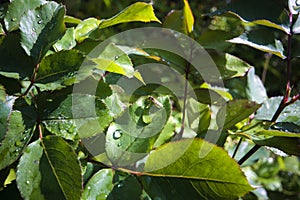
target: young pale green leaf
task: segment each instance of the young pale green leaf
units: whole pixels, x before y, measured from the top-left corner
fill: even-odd
[[[64,17],[64,21],[65,23],[74,24],[78,24],[83,20],[74,17],[72,16],[65,15]]]
[[[92,58],[91,60],[96,64],[96,68],[110,72],[111,72],[123,75],[129,77],[135,77],[142,82],[143,82],[143,80],[140,74],[136,71],[134,71],[133,65],[130,58],[124,51],[114,44],[109,44],[100,55],[98,58]]]
[[[32,129],[26,129],[22,116],[22,113],[18,111],[12,111],[10,114],[7,125],[5,136],[3,140],[1,141],[0,152],[0,169],[3,169],[14,162],[14,161],[18,159],[24,148],[30,139],[33,132],[32,128],[31,126]]]
[[[255,74],[255,70],[253,66],[248,72],[247,75],[247,81],[246,90],[246,94],[249,100],[254,101],[259,104],[264,102],[268,98],[266,90],[260,78],[256,75]]]
[[[145,98],[141,98],[135,103],[126,110],[120,117],[116,119],[114,124],[109,127],[106,136],[106,153],[111,162],[115,165],[125,167],[134,163],[147,155],[151,150],[155,142],[166,123],[170,115],[171,110],[170,101],[168,97],[162,97],[152,101]]]
[[[261,108],[257,110],[257,112],[255,116],[256,119],[267,120],[271,120],[281,101],[283,97],[271,97],[262,104]],[[291,122],[297,124],[299,127],[300,125],[300,102],[299,100],[294,103],[286,107],[279,116],[277,120],[275,121],[280,122]]]
[[[16,179],[18,187],[23,198],[27,200],[32,199],[38,199],[42,200],[46,198],[44,196],[42,193],[40,183],[41,185],[42,175],[40,169],[40,160],[43,154],[43,149],[40,144],[40,140],[38,140],[28,145],[20,159],[17,170],[17,179]]]
[[[244,76],[246,73],[251,67],[249,64],[237,57],[227,53],[221,53],[211,52],[210,54],[212,58],[216,64],[221,74],[223,80],[224,79],[228,79],[236,77]]]
[[[22,17],[20,21],[21,39],[21,44],[26,53],[35,59],[36,62],[40,61],[42,58],[55,42],[62,37],[65,31],[64,19],[65,11],[64,6],[60,5],[55,2],[48,2],[33,10],[28,10]]]
[[[2,24],[0,24],[0,36],[3,35],[5,35],[5,32],[3,28]],[[1,38],[0,40],[1,41]],[[1,45],[1,42],[0,43]]]
[[[187,29],[188,33],[191,33],[193,31],[194,21],[194,17],[192,11],[188,2],[188,0],[184,0],[184,6],[183,10],[184,20],[186,27],[186,31]]]
[[[76,46],[75,33],[74,27],[70,28],[67,28],[65,35],[58,41],[52,46],[54,47],[56,51],[69,50]]]
[[[242,196],[246,193],[252,190],[252,189],[236,162],[228,156],[227,152],[220,148],[201,139],[186,139],[171,143],[168,143],[153,151],[149,156],[146,162],[144,170],[146,171],[145,175],[189,179],[194,187],[200,195],[210,199],[234,199]],[[174,159],[174,155],[181,155],[178,159]],[[229,174],[227,169],[231,169]]]
[[[77,81],[79,81],[79,76],[75,79],[78,71],[84,59],[85,58],[83,54],[77,51],[73,50],[67,51],[61,51],[54,54],[51,54],[42,59],[36,77],[36,83],[42,83],[38,84],[41,90],[54,90],[63,88],[72,85]],[[81,80],[85,78],[89,73],[85,74],[87,75],[80,78]],[[80,74],[83,75],[83,73]]]
[[[244,33],[238,37],[228,40],[229,42],[237,44],[243,44],[252,47],[261,51],[271,53],[283,59],[287,58],[284,54],[284,49],[282,44],[281,41],[277,40],[272,32],[266,30],[262,30],[258,29],[260,30],[253,30],[249,32]]]
[[[281,7],[276,5],[272,0],[255,0],[247,1],[241,0],[237,0],[231,2],[226,9],[220,12],[216,12],[216,14],[224,13],[228,16],[235,17],[247,24],[255,23],[255,24],[278,29],[288,33],[290,32],[289,27],[289,22],[287,14]],[[273,9],[267,9],[271,7]]]
[[[25,14],[24,13],[30,10],[34,9],[39,6],[46,3],[48,1],[42,0],[14,0],[9,4],[7,12],[5,16],[4,21],[6,29],[10,32],[14,30],[18,29],[20,22],[21,17]]]
[[[89,200],[95,200],[93,199],[102,200],[106,200],[108,196],[113,189],[114,185],[113,183],[113,179],[114,173],[112,169],[103,169],[101,170],[100,170],[91,177],[91,178],[85,186],[85,187],[84,191],[82,195],[82,199]]]
[[[100,20],[99,20],[95,18],[89,18],[82,21],[80,22],[75,29],[75,35],[76,41],[81,42],[87,38],[88,38],[97,30],[100,23]]]
[[[160,22],[158,18],[154,14],[152,5],[147,3],[142,2],[138,2],[129,6],[113,17],[109,19],[102,20],[99,26],[100,29],[115,25],[117,24],[131,22],[135,21],[148,22],[154,21],[156,22]]]
[[[232,126],[248,117],[256,111],[260,106],[260,105],[253,102],[246,100],[241,99],[237,100],[232,100],[227,102],[219,111],[217,115],[217,122],[218,126],[224,130],[231,128]]]

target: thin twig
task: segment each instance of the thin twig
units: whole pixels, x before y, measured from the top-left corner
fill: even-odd
[[[239,140],[239,141],[236,147],[232,156],[232,158],[235,158],[237,152],[240,146],[243,139],[242,136]]]

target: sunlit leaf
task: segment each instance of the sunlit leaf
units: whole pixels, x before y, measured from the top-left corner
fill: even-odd
[[[129,6],[113,17],[109,19],[102,20],[99,26],[100,29],[115,25],[117,24],[131,22],[135,21],[148,22],[152,21],[159,22],[160,22],[154,14],[152,5],[142,2],[138,2]]]
[[[194,22],[194,19],[192,11],[188,2],[188,0],[184,0],[184,5],[183,12],[186,28],[189,34],[190,33],[193,31]]]
[[[266,90],[260,78],[256,75],[255,74],[255,70],[256,69],[252,68],[248,71],[247,78],[246,93],[249,100],[254,101],[257,103],[263,103],[268,98]]]
[[[60,40],[56,42],[53,46],[56,50],[57,51],[65,50],[69,50],[76,46],[75,36],[75,32],[73,27],[67,29],[65,34]]]
[[[181,178],[189,179],[194,187],[201,196],[212,199],[217,199],[221,198],[226,199],[233,199],[243,195],[251,190],[251,188],[236,162],[222,149],[201,139],[187,139],[167,144],[153,151],[149,156],[146,162],[145,168],[146,174],[155,176]],[[178,159],[174,159],[173,155],[177,155],[181,155]],[[229,168],[230,168],[231,173],[227,173]]]

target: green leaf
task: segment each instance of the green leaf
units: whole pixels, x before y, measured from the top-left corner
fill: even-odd
[[[102,132],[109,124],[112,120],[112,117],[108,109],[101,99],[95,96],[86,94],[72,94],[74,95],[69,95],[57,106],[53,108],[53,105],[48,103],[46,109],[48,110],[49,114],[45,116],[42,122],[45,126],[48,131],[59,136],[72,140],[76,139],[79,135],[82,138],[89,137]],[[40,102],[42,104],[44,101],[48,102],[56,98],[53,94],[45,98],[45,100]]]
[[[102,200],[106,200],[108,196],[113,189],[114,185],[113,184],[113,179],[114,173],[112,169],[103,169],[101,170],[100,170],[92,176],[92,177],[88,182],[85,187],[84,191],[82,195],[82,199],[89,200],[95,200],[93,199]]]
[[[194,21],[194,19],[192,11],[188,2],[188,0],[184,0],[184,6],[183,10],[184,20],[187,32],[190,33],[193,31]]]
[[[220,30],[208,30],[204,32],[198,37],[198,42],[206,49],[211,49],[224,50],[230,46],[231,44],[228,42],[226,41],[234,37],[231,33]]]
[[[152,5],[147,3],[141,2],[136,2],[123,10],[119,13],[113,17],[109,19],[102,20],[99,26],[100,29],[115,25],[117,24],[130,22],[137,21],[145,22],[149,22],[153,21],[160,22],[156,17],[153,11],[153,9]]]
[[[217,122],[218,126],[224,130],[231,128],[232,126],[248,117],[256,111],[260,106],[260,105],[250,101],[241,99],[239,100],[232,100],[227,102],[227,104],[222,107],[219,111],[217,115]],[[224,124],[222,128],[222,126],[223,122]]]
[[[74,24],[78,24],[83,20],[74,17],[72,16],[65,15],[64,17],[64,21],[65,23]]]
[[[27,55],[24,51],[20,44],[20,39],[21,41],[20,34],[17,32],[13,32],[5,36],[0,47],[0,67],[1,75],[9,78],[22,79],[27,78],[31,76],[35,65],[34,64],[32,58]],[[15,83],[13,84],[9,83],[10,87],[16,86],[17,84]],[[7,85],[5,84],[1,83],[5,86]],[[0,82],[2,81],[1,79]],[[6,82],[8,81],[3,81]]]
[[[186,34],[188,33],[184,21],[183,11],[181,10],[172,10],[166,17],[163,23],[163,27],[166,28],[178,31],[183,33]]]
[[[284,49],[282,44],[281,41],[276,39],[274,35],[274,32],[272,32],[268,30],[258,29],[259,30],[254,30],[244,33],[238,37],[228,40],[229,42],[237,44],[243,44],[252,47],[261,51],[271,53],[283,59],[287,58],[284,54]]]
[[[255,116],[255,118],[263,120],[271,120],[281,101],[283,97],[272,97],[270,98],[261,105],[263,106],[259,109],[258,110]],[[281,113],[276,121],[279,122],[291,122],[297,124],[299,127],[300,125],[300,101],[296,101],[296,102],[286,107]]]
[[[36,83],[43,83],[38,86],[43,90],[53,90],[60,89],[72,85],[76,82],[85,78],[88,74],[87,74],[82,77],[76,76],[79,69],[85,57],[84,58],[83,54],[75,50],[71,50],[67,51],[61,51],[54,54],[51,54],[43,59],[40,64],[39,69],[36,76]],[[85,73],[81,73],[82,76]]]
[[[82,183],[81,168],[74,151],[63,139],[55,136],[47,136],[41,141],[37,141],[29,145],[20,160],[17,173],[17,182],[21,192],[22,196],[26,199],[80,199],[82,188]]]
[[[227,53],[212,53],[214,52],[210,53],[210,54],[212,58],[216,64],[221,74],[223,80],[224,79],[228,79],[236,77],[244,76],[246,73],[251,67],[249,64],[237,57]]]
[[[89,38],[92,33],[97,29],[98,29],[99,23],[100,25],[100,20],[98,20],[95,18],[89,18],[82,21],[80,22],[75,29],[75,35],[76,41],[81,42],[87,38]]]
[[[126,110],[120,117],[115,120],[115,123],[111,124],[106,134],[106,154],[112,163],[117,166],[127,166],[132,164],[144,157],[151,151],[155,142],[166,123],[170,115],[171,111],[170,101],[168,97],[160,97],[154,100],[153,101],[144,97],[140,99]]]
[[[65,35],[58,41],[52,46],[54,47],[56,51],[69,50],[76,46],[75,33],[74,27],[70,28],[67,28]]]
[[[264,102],[268,98],[266,90],[260,78],[256,75],[255,74],[255,68],[253,67],[248,71],[247,76],[247,81],[246,90],[246,94],[249,100],[254,101],[259,104]]]
[[[133,65],[130,58],[129,57],[124,51],[114,44],[110,43],[104,50],[100,55],[98,58],[92,58],[91,60],[96,64],[96,68],[110,72],[116,73],[119,74],[124,75],[130,78],[134,76],[135,77],[142,82],[143,82],[141,75],[136,71],[134,71]]]
[[[296,21],[293,25],[293,33],[295,34],[299,34],[300,32],[300,15],[299,13]]]
[[[8,7],[8,10],[5,16],[4,20],[6,28],[9,32],[18,29],[20,22],[21,18],[24,14],[26,12],[29,10],[31,10],[41,5],[46,3],[46,1],[44,0],[12,0]]]
[[[6,94],[3,86],[1,84],[0,87],[0,141],[2,140],[6,132],[8,119],[11,111],[13,102],[14,102],[14,98],[11,98],[11,100],[6,100]]]
[[[64,35],[65,29],[64,20],[65,10],[64,6],[58,4],[54,2],[48,2],[33,10],[28,10],[22,17],[20,21],[21,39],[21,44],[26,53],[35,59],[36,62],[40,61],[45,54],[58,39]]]
[[[40,140],[38,140],[28,145],[20,159],[18,166],[17,175],[17,184],[21,194],[24,199],[45,199],[44,195],[42,193],[40,183],[41,183],[42,175],[39,169],[40,160],[43,154],[43,149],[40,145]]]
[[[222,13],[226,12],[227,16],[235,17],[239,19],[245,23],[251,25],[252,22],[256,24],[274,28],[284,31],[289,34],[289,22],[287,14],[283,9],[283,8],[277,5],[271,0],[237,0],[231,2],[225,10],[221,12]],[[220,14],[219,11],[215,13]]]
[[[167,144],[153,151],[149,156],[146,162],[144,170],[147,172],[146,175],[155,176],[181,178],[189,179],[194,187],[200,195],[210,199],[234,199],[243,195],[252,190],[252,189],[236,162],[228,156],[227,152],[220,148],[201,139],[187,139]],[[181,156],[177,159],[172,155],[177,155]],[[229,174],[228,171],[229,167],[231,169]]]
[[[0,24],[0,36],[3,35],[5,35],[5,32],[2,26],[2,24]],[[0,40],[1,40],[1,39],[0,38]],[[0,41],[0,43],[1,43],[1,42]]]
[[[19,155],[22,153],[23,149],[30,139],[33,132],[31,129],[26,130],[25,127],[21,112],[17,111],[12,111],[10,114],[8,121],[6,132],[4,139],[1,141],[0,152],[0,169],[3,169],[14,162],[14,161],[18,159]]]

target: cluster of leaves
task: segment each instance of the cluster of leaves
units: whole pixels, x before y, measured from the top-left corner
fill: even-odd
[[[273,29],[281,31],[288,36],[290,45],[293,35],[298,33],[299,20],[289,20],[298,14],[298,8],[294,1],[290,1],[290,9],[282,7],[266,16],[266,8],[256,9],[257,2],[237,0],[228,5],[225,10],[215,13],[241,22],[242,30],[247,30],[242,35],[234,38],[223,30],[209,30],[198,37],[194,30],[195,20],[188,1],[184,0],[182,10],[175,10],[169,13],[162,22],[162,27],[178,31],[193,38],[205,47],[216,64],[225,83],[226,87],[215,86],[213,82],[204,81],[200,75],[195,72],[194,67],[177,55],[156,49],[140,49],[136,47],[119,45],[118,41],[107,44],[99,56],[91,56],[90,51],[108,37],[105,29],[122,23],[135,22],[161,22],[155,15],[151,4],[136,2],[109,19],[90,18],[82,20],[66,15],[66,7],[53,1],[37,0],[14,0],[8,3],[1,3],[0,44],[0,169],[1,193],[11,198],[42,199],[182,199],[187,196],[191,199],[236,199],[253,190],[236,160],[228,155],[226,141],[238,138],[243,138],[256,147],[265,146],[277,148],[287,154],[300,156],[299,142],[300,122],[299,95],[290,97],[291,89],[289,80],[287,86],[287,94],[283,97],[268,97],[262,81],[255,74],[254,67],[237,57],[224,51],[228,42],[247,45],[286,60],[289,68],[292,60],[292,50],[288,44],[285,52],[282,42],[275,36]],[[131,97],[120,96],[120,89],[115,83],[121,78],[136,79],[144,84],[144,77],[134,68],[138,65],[150,62],[166,65],[180,72],[195,91],[196,98],[176,97],[164,87],[151,84],[146,84],[138,89]],[[217,131],[221,134],[215,145],[203,139],[215,138]],[[265,4],[273,7],[270,0],[264,0]],[[165,80],[173,78],[164,73]],[[261,173],[260,166],[256,166],[256,172]],[[90,89],[90,85],[96,85],[96,90]],[[270,30],[270,35],[265,36],[266,30]],[[238,92],[240,99],[234,98]],[[163,165],[170,160],[168,166]],[[201,152],[207,152],[201,157]],[[283,169],[282,165],[277,171]],[[178,159],[172,160],[179,155]]]

